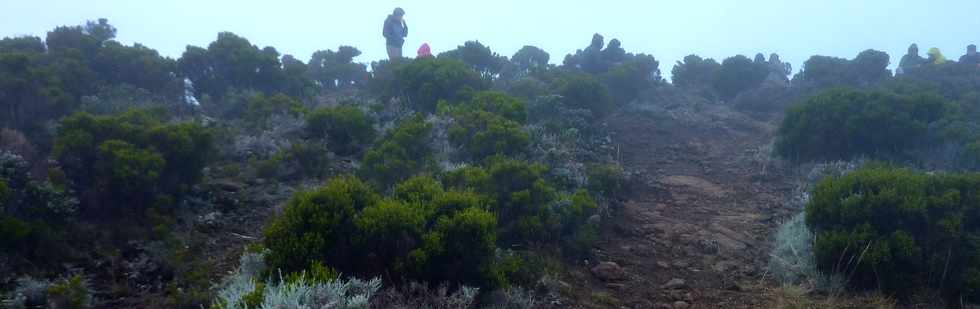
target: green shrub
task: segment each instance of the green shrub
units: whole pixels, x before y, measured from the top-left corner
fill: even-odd
[[[213,152],[213,136],[210,130],[194,123],[165,124],[159,112],[135,109],[117,115],[95,116],[85,113],[76,113],[62,120],[54,145],[53,155],[59,162],[76,190],[97,199],[85,199],[84,209],[104,208],[113,209],[135,206],[148,206],[140,203],[154,199],[156,195],[180,195],[200,180],[202,170],[209,161]]]
[[[119,199],[114,202],[122,205],[131,201],[137,205],[147,202],[146,198],[152,195],[165,164],[163,157],[155,151],[139,148],[129,143],[118,140],[109,140],[100,144],[95,167],[95,178],[99,180],[97,190],[110,193],[110,199]]]
[[[454,145],[461,148],[467,157],[478,160],[497,154],[508,156],[519,156],[526,153],[530,140],[529,136],[520,125],[526,121],[527,113],[524,104],[515,98],[499,92],[482,92],[475,95],[473,100],[453,111],[454,123],[448,130],[449,141]]]
[[[527,123],[527,110],[524,103],[520,100],[505,93],[496,91],[483,91],[475,94],[468,106],[463,109],[474,109],[489,112],[500,116],[506,119],[522,124]]]
[[[449,141],[455,146],[460,147],[468,158],[479,160],[495,155],[516,156],[521,156],[527,153],[530,142],[530,138],[527,132],[522,129],[521,124],[490,112],[476,110],[460,112],[455,115],[455,121],[448,131]]]
[[[416,176],[402,182],[397,185],[394,190],[394,198],[404,202],[423,206],[427,206],[445,192],[441,183],[430,176]]]
[[[247,105],[244,117],[247,126],[251,128],[260,130],[269,128],[270,124],[268,122],[271,117],[275,115],[288,115],[297,116],[301,114],[304,108],[301,102],[284,94],[278,94],[271,96],[267,96],[263,94],[257,94],[247,100]]]
[[[0,179],[0,213],[2,213],[6,206],[8,201],[12,198],[12,191],[5,180]]]
[[[623,167],[617,164],[595,164],[589,166],[586,171],[588,180],[588,187],[590,191],[600,196],[613,199],[622,197],[626,189],[626,176]]]
[[[652,88],[657,83],[661,81],[659,67],[659,63],[654,57],[649,55],[640,54],[633,56],[628,60],[622,62],[614,66],[607,72],[601,75],[601,79],[608,89],[613,101],[619,104],[627,104],[639,97],[641,93]]]
[[[48,306],[51,308],[86,309],[92,307],[92,297],[88,281],[77,274],[52,284],[48,289]]]
[[[506,284],[506,279],[495,272],[494,258],[496,247],[496,218],[492,213],[476,208],[468,208],[454,215],[439,218],[432,231],[424,236],[424,249],[413,252],[413,259],[426,265],[424,273],[429,277],[431,282],[448,281],[483,287],[498,287]]]
[[[884,159],[900,157],[916,147],[926,146],[937,141],[926,140],[928,126],[944,116],[947,105],[940,97],[926,93],[914,95],[900,95],[877,91],[872,92],[844,89],[834,89],[809,98],[797,105],[790,108],[780,128],[776,148],[777,153],[784,157],[800,161],[849,159],[861,156]]]
[[[485,169],[477,166],[466,166],[448,172],[444,174],[442,180],[446,187],[447,188],[458,190],[474,190],[478,192],[490,192],[492,189],[492,185],[490,180],[490,176]]]
[[[351,243],[349,237],[356,234],[354,223],[355,215],[360,211],[378,203],[379,198],[370,187],[354,177],[342,177],[331,180],[323,188],[298,193],[288,202],[282,215],[274,219],[264,232],[264,244],[271,252],[267,258],[269,265],[275,269],[281,269],[285,272],[300,272],[314,261],[323,261],[343,271],[352,269]]]
[[[420,245],[426,222],[426,212],[422,205],[410,204],[394,200],[384,200],[374,205],[364,208],[358,215],[355,221],[358,230],[358,234],[354,236],[358,249],[371,254],[361,262],[366,265],[357,273],[379,275],[405,273],[410,269],[408,254]]]
[[[740,93],[758,86],[763,82],[768,75],[769,70],[766,64],[753,62],[751,59],[742,55],[738,55],[725,59],[722,63],[715,77],[714,83],[714,87],[722,99],[729,100],[734,98]]]
[[[203,168],[214,158],[214,135],[212,131],[196,123],[180,123],[175,124],[156,126],[149,130],[148,135],[150,148],[162,155],[167,164],[160,175],[161,186],[165,192],[184,192],[201,180]]]
[[[582,109],[589,110],[595,117],[600,117],[610,112],[616,108],[609,96],[608,90],[595,78],[587,74],[579,73],[566,73],[561,76],[554,82],[555,92],[561,96],[561,103],[565,108],[574,109]]]
[[[374,147],[365,153],[359,172],[361,176],[380,188],[387,188],[403,180],[430,169],[434,165],[432,151],[429,145],[430,134],[433,127],[420,117],[416,117],[404,121],[385,135],[382,139],[377,142]]]
[[[806,209],[806,223],[815,234],[814,253],[818,270],[828,273],[846,275],[851,286],[861,289],[881,289],[888,293],[908,293],[928,288],[941,289],[952,300],[963,298],[973,301],[980,300],[980,281],[976,275],[980,269],[980,231],[970,224],[980,219],[980,174],[928,174],[879,166],[872,166],[858,170],[839,178],[828,178],[818,184]]]
[[[370,143],[374,138],[375,134],[372,120],[361,110],[352,106],[341,106],[330,108],[318,108],[306,115],[306,129],[311,136],[322,139],[327,139],[334,152],[343,155],[355,154],[361,147]]]
[[[471,208],[483,209],[487,210],[490,200],[486,197],[471,191],[447,191],[435,197],[430,206],[432,213],[429,218],[439,219],[437,218],[452,216],[461,211]]]
[[[545,166],[524,161],[496,157],[490,159],[487,169],[490,181],[491,191],[484,193],[491,198],[492,208],[497,215],[501,230],[501,239],[506,245],[536,241],[548,241],[555,240],[560,229],[560,219],[553,209],[554,203],[558,197],[558,192],[542,177],[547,170]]]
[[[470,192],[443,191],[439,183],[429,177],[416,177],[397,185],[394,198],[383,200],[363,183],[351,177],[332,179],[325,187],[313,191],[297,193],[287,205],[285,211],[266,228],[264,244],[270,251],[266,259],[273,269],[281,269],[286,273],[301,273],[312,263],[323,263],[346,273],[357,275],[376,275],[396,279],[404,277],[430,280],[434,282],[450,281],[455,283],[496,284],[507,281],[491,271],[495,257],[496,239],[496,217],[485,209],[485,200]]]
[[[507,58],[499,55],[491,50],[489,47],[485,46],[478,41],[467,41],[462,45],[453,50],[447,51],[438,55],[439,59],[455,59],[463,62],[479,73],[483,77],[487,79],[493,79],[497,74],[501,72],[508,60]]]
[[[29,238],[32,233],[31,227],[28,223],[13,217],[5,216],[0,216],[0,249],[6,252],[16,252],[29,243]]]
[[[888,53],[869,49],[862,52],[852,60],[842,58],[823,56],[813,56],[805,62],[801,71],[794,78],[794,83],[819,89],[824,88],[845,86],[852,87],[866,87],[874,85],[890,77],[891,73],[887,68],[890,62]]]
[[[281,150],[265,160],[253,160],[251,163],[255,169],[256,175],[261,178],[270,179],[299,179],[303,177],[309,177],[320,178],[329,174],[331,165],[329,151],[325,145],[314,142],[303,142],[299,143],[294,143],[287,148]]]
[[[709,58],[704,59],[696,55],[687,55],[681,63],[679,60],[672,70],[672,81],[673,85],[681,88],[692,89],[706,89],[710,87],[715,80],[716,76],[721,69],[721,65],[713,59]]]
[[[396,92],[392,96],[402,95],[407,98],[411,106],[417,111],[428,113],[434,112],[439,101],[459,102],[464,101],[469,94],[475,91],[487,88],[486,83],[478,73],[459,60],[443,58],[425,58],[415,60],[409,63],[399,66],[395,70],[395,86],[389,88]]]

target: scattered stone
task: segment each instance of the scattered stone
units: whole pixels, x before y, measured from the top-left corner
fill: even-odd
[[[726,288],[726,289],[730,291],[739,292],[744,290],[744,288],[736,282],[730,282]]]
[[[687,287],[686,282],[684,279],[674,278],[662,286],[663,289],[668,290],[673,290],[686,289]]]
[[[730,261],[722,261],[717,263],[712,267],[714,271],[720,272],[724,272],[726,273],[737,269],[738,268],[738,264],[734,262]]]
[[[218,180],[213,183],[215,187],[221,190],[229,192],[237,192],[241,191],[244,187],[240,184],[229,180]]]
[[[658,261],[657,263],[656,261],[656,265],[661,268],[668,269],[670,268],[670,265],[662,261]]]
[[[655,309],[673,309],[671,304],[663,303],[658,303],[655,307]]]
[[[690,307],[690,304],[686,303],[688,302],[681,301],[677,301],[672,304],[672,308],[675,309],[686,309]]]
[[[603,281],[615,281],[625,279],[627,275],[624,269],[614,262],[602,262],[596,266],[591,269],[592,274]]]
[[[214,211],[216,212],[212,212],[202,215],[198,216],[197,220],[197,224],[202,227],[213,228],[220,224],[219,220],[221,216],[220,212]]]
[[[599,225],[601,222],[601,217],[598,215],[592,215],[594,216],[590,216],[587,220],[587,223],[590,224]]]
[[[686,301],[690,299],[688,297],[690,293],[686,293],[682,290],[670,290],[666,295],[670,301]]]
[[[606,286],[606,288],[614,290],[624,290],[626,286],[624,285],[626,284],[618,283],[608,283],[604,286]]]

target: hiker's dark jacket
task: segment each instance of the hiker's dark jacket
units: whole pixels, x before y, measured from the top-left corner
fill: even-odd
[[[399,21],[398,18],[393,15],[389,15],[384,23],[383,31],[383,35],[386,39],[389,46],[402,47],[404,43],[404,38],[407,37],[408,30],[407,25],[405,25],[403,21]]]

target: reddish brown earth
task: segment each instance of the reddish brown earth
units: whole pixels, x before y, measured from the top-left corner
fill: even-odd
[[[778,164],[769,164],[768,155],[775,128],[773,121],[761,121],[716,105],[708,108],[700,116],[683,119],[647,113],[622,112],[606,120],[616,145],[620,147],[620,159],[627,171],[637,174],[639,181],[633,187],[618,215],[604,223],[603,233],[596,249],[599,261],[588,261],[592,265],[601,262],[614,262],[623,268],[627,276],[620,280],[601,280],[585,265],[574,267],[565,279],[574,296],[574,307],[593,308],[764,308],[769,300],[766,291],[775,284],[765,276],[771,237],[779,224],[795,212],[787,202],[794,188],[790,170]]]

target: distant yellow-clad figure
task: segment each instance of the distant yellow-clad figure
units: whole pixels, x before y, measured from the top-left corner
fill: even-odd
[[[947,60],[938,48],[934,47],[929,49],[928,53],[927,53],[929,58],[928,59],[929,63],[936,64],[943,64],[948,61]]]

